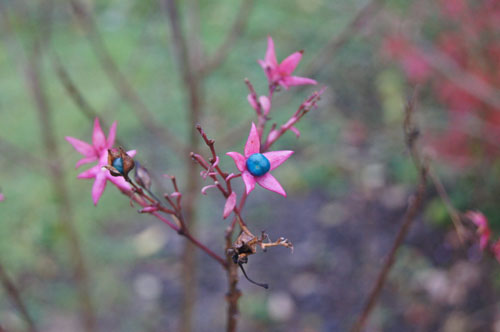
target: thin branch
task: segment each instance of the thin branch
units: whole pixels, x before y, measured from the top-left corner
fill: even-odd
[[[353,18],[342,31],[328,42],[318,54],[312,62],[310,62],[301,75],[306,77],[315,76],[325,64],[329,62],[338,50],[342,47],[371,20],[375,17],[375,15],[381,8],[384,0],[371,0],[355,13]]]
[[[464,239],[465,230],[461,221],[460,212],[456,209],[452,203],[450,198],[446,191],[444,186],[435,172],[430,167],[429,172],[429,176],[435,187],[437,192],[445,206],[451,219],[453,223],[459,239],[463,245]]]
[[[0,154],[4,156],[9,156],[8,160],[11,165],[22,163],[24,167],[28,167],[32,171],[43,172],[43,168],[40,168],[40,165],[45,166],[48,164],[46,160],[40,158],[31,152],[17,145],[12,143],[6,139],[0,136]]]
[[[416,192],[411,199],[393,244],[381,270],[378,275],[371,291],[360,314],[351,331],[354,332],[360,332],[365,325],[382,291],[395,260],[398,250],[403,243],[413,222],[420,211],[424,198],[425,191],[427,183],[428,167],[422,160],[416,145],[416,141],[419,134],[418,128],[413,123],[413,113],[415,108],[416,98],[416,88],[413,95],[409,100],[405,109],[405,117],[404,128],[405,140],[411,156],[419,175],[419,180]]]
[[[230,50],[235,42],[240,38],[243,33],[253,6],[253,0],[242,0],[242,2],[236,17],[233,23],[230,27],[224,41],[218,48],[214,53],[203,65],[200,69],[198,75],[202,76],[206,76],[222,64],[222,62],[226,59],[228,55]]]
[[[166,218],[157,211],[144,212],[152,215],[166,224],[180,235],[185,237],[195,245],[222,265],[223,268],[227,268],[225,260],[197,239],[190,233],[181,211],[180,205],[176,206],[177,210],[173,211],[163,206],[162,203],[149,196],[129,178],[125,178],[133,188],[133,192],[123,192],[127,195],[134,201],[144,207],[154,207],[163,212],[171,215],[179,222],[179,226],[174,223],[169,219]],[[178,189],[173,178],[172,180],[176,189]]]
[[[13,304],[18,310],[21,316],[26,323],[28,328],[28,331],[32,332],[36,332],[38,330],[22,298],[21,293],[12,280],[8,276],[0,262],[0,282],[2,285]],[[0,329],[1,332],[1,326]]]
[[[50,52],[50,59],[54,70],[60,82],[71,99],[82,113],[86,116],[89,121],[93,122],[96,117],[98,117],[98,113],[87,101],[84,97],[82,93],[75,83],[71,78],[67,70],[64,66],[59,56],[54,52]],[[101,118],[101,123],[104,127],[108,127]]]
[[[62,164],[57,144],[54,135],[51,109],[46,97],[40,72],[41,50],[41,41],[50,38],[51,10],[51,3],[40,3],[40,13],[42,17],[43,25],[35,32],[35,41],[32,46],[32,51],[28,59],[18,33],[12,29],[10,19],[7,11],[0,0],[0,10],[3,26],[10,36],[15,36],[8,45],[9,50],[14,54],[16,59],[21,59],[27,86],[32,95],[35,107],[39,116],[41,139],[47,158],[46,164],[52,181],[53,190],[59,202],[58,207],[58,217],[62,228],[68,238],[69,251],[75,265],[73,266],[81,308],[80,316],[87,331],[94,331],[95,325],[94,309],[90,297],[90,291],[87,271],[77,232],[73,224],[73,217],[69,197],[61,168]]]
[[[42,140],[45,150],[47,156],[50,161],[49,168],[49,172],[52,179],[52,184],[54,192],[60,202],[58,206],[59,219],[67,235],[71,254],[75,263],[74,269],[75,277],[81,302],[82,318],[85,329],[90,332],[95,330],[96,326],[96,322],[93,305],[90,296],[90,290],[88,274],[85,261],[81,247],[79,237],[73,223],[73,214],[66,185],[64,180],[62,168],[62,163],[57,142],[54,137],[54,133],[51,109],[43,87],[39,61],[41,57],[40,41],[36,40],[34,47],[34,51],[31,56],[26,65],[26,76],[27,84],[33,96],[34,103],[39,116]]]
[[[200,123],[202,110],[202,94],[203,82],[197,76],[191,60],[200,58],[198,54],[190,54],[190,51],[195,52],[199,51],[199,49],[190,50],[181,26],[180,17],[176,0],[165,0],[164,4],[170,28],[172,42],[178,69],[185,89],[188,108],[188,124]],[[184,301],[182,305],[181,332],[189,332],[192,330],[191,321],[196,295],[196,275],[195,248],[191,244],[187,243],[183,251],[183,273],[185,277],[183,281]],[[197,173],[197,167],[189,158],[187,161],[187,183],[185,213],[185,217],[189,224],[192,232],[196,233],[196,210],[195,206],[199,180]],[[189,152],[197,150],[199,142],[198,134],[193,127],[189,132],[188,144],[185,153],[189,156]]]
[[[81,2],[77,0],[70,1],[73,12],[84,28],[90,44],[99,61],[100,65],[114,87],[117,91],[132,107],[138,119],[143,125],[146,128],[170,147],[177,153],[182,154],[186,149],[183,143],[164,126],[159,126],[153,115],[126,77],[121,71],[110,54],[94,21]]]
[[[239,279],[238,274],[238,265],[234,263],[231,253],[229,249],[232,248],[232,238],[234,227],[230,231],[226,232],[225,240],[226,240],[226,263],[228,267],[227,271],[228,287],[228,291],[226,294],[226,300],[228,304],[227,308],[226,327],[226,332],[236,332],[237,328],[239,308],[238,310],[238,301],[242,294],[238,287],[237,287]],[[237,219],[236,215],[234,219]]]

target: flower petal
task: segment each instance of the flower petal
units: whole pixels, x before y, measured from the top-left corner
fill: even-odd
[[[115,185],[119,190],[124,191],[130,191],[131,189],[131,187],[129,183],[121,176],[116,176],[118,177],[111,176],[111,175],[108,170],[107,173],[107,179]]]
[[[283,60],[279,66],[279,70],[282,75],[286,75],[287,76],[291,75],[293,71],[294,71],[298,64],[301,60],[303,52],[295,52]]]
[[[101,171],[101,166],[97,165],[81,173],[77,176],[77,178],[82,179],[86,179],[95,178],[97,174]]]
[[[468,211],[466,214],[467,217],[478,227],[488,227],[488,221],[484,214],[478,211]]]
[[[223,218],[224,219],[226,219],[230,214],[233,210],[236,205],[237,197],[236,193],[233,190],[227,199],[224,207]]]
[[[100,198],[103,193],[106,186],[106,175],[104,171],[97,174],[96,177],[95,181],[92,188],[92,198],[95,206],[98,202]]]
[[[240,172],[242,172],[244,171],[246,167],[245,162],[246,164],[246,159],[244,156],[237,152],[229,152],[225,154],[229,156],[233,159],[234,163],[235,161],[236,166]]]
[[[247,99],[249,103],[253,109],[257,110],[258,108],[257,104],[252,96],[252,94],[248,94]]]
[[[286,197],[286,193],[279,182],[269,173],[267,173],[264,175],[256,178],[257,183],[264,188],[277,193],[285,197]]]
[[[284,150],[280,151],[276,151],[266,152],[262,154],[270,161],[270,170],[274,170],[275,169],[288,159],[294,152],[294,151],[287,150]]]
[[[269,98],[266,96],[262,96],[258,98],[263,110],[263,114],[266,115],[269,113],[271,106],[271,104]]]
[[[116,135],[117,121],[114,121],[109,130],[109,132],[108,137],[106,142],[107,148],[111,148],[114,144]]]
[[[263,69],[267,78],[268,78],[269,83],[273,83],[273,77],[276,76],[277,70],[276,72],[276,68],[271,68],[271,66],[266,62],[262,60],[258,60],[258,62]]]
[[[294,76],[287,76],[282,78],[281,84],[286,88],[290,86],[306,85],[308,84],[312,85],[316,85],[318,83],[314,80],[309,78]]]
[[[255,153],[259,153],[260,151],[260,140],[256,127],[254,123],[252,123],[252,125],[244,150],[244,154],[247,158],[251,155]]]
[[[92,139],[95,149],[100,152],[101,151],[106,148],[106,139],[99,122],[99,119],[96,117],[94,121],[94,126]]]
[[[301,134],[299,130],[294,126],[293,126],[289,128],[291,129],[290,130],[294,133],[295,133],[296,137],[299,138]]]
[[[72,137],[66,136],[65,138],[78,152],[87,157],[89,157],[93,156],[97,157],[95,150],[93,146],[85,142],[78,139]]]
[[[80,166],[84,164],[93,162],[97,160],[97,157],[93,156],[91,157],[89,157],[83,158],[76,163],[76,167],[74,168],[79,168]]]
[[[249,172],[245,170],[245,171],[242,172],[242,177],[245,184],[246,190],[246,194],[248,195],[255,187],[255,181],[256,183],[254,176],[249,173]]]
[[[137,151],[135,150],[130,150],[128,151],[125,152],[131,157],[134,157],[136,155]]]
[[[271,36],[268,36],[268,44],[265,57],[265,61],[267,64],[273,68],[278,66],[277,61],[273,39],[272,40]]]

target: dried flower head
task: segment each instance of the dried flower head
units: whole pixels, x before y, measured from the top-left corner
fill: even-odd
[[[133,159],[124,151],[122,147],[117,148],[119,149],[108,149],[108,165],[105,165],[104,168],[108,169],[111,175],[116,177],[118,176],[122,176],[126,179],[128,179],[128,173],[133,169],[135,164]]]

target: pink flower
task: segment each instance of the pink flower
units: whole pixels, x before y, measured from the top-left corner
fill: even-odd
[[[116,134],[116,128],[117,122],[115,121],[110,128],[107,140],[101,128],[98,117],[96,117],[94,121],[94,126],[92,138],[92,145],[78,139],[72,137],[66,136],[66,140],[80,153],[85,157],[76,163],[76,168],[86,163],[90,163],[98,160],[105,151],[107,155],[107,150],[113,146]]]
[[[5,197],[3,193],[0,193],[0,202],[5,200]]]
[[[266,96],[259,96],[258,101],[262,110],[259,109],[259,106],[256,101],[252,95],[253,94],[249,94],[247,98],[248,101],[251,106],[257,113],[261,110],[264,115],[268,115],[269,112],[271,107],[271,103],[268,97]]]
[[[278,193],[286,197],[286,193],[280,184],[269,172],[275,169],[288,159],[293,153],[293,151],[276,151],[260,153],[260,139],[255,124],[252,122],[252,127],[244,149],[244,156],[237,152],[229,152],[225,154],[232,157],[239,171],[242,172],[242,177],[246,187],[246,193],[249,194],[254,188],[256,183],[268,190]]]
[[[467,211],[466,215],[477,227],[477,232],[480,237],[480,246],[481,250],[485,250],[488,244],[491,235],[491,231],[489,227],[487,218],[481,212],[477,211]]]
[[[79,174],[77,178],[84,179],[96,178],[92,188],[92,200],[96,206],[106,186],[108,180],[116,186],[122,191],[131,191],[130,185],[126,182],[124,178],[120,176],[116,177],[112,176],[108,170],[102,168],[108,164],[108,149],[112,147],[114,143],[116,132],[116,122],[112,123],[107,140],[100,126],[98,118],[94,120],[94,128],[92,138],[92,145],[72,137],[66,137],[66,140],[79,152],[85,157],[76,163],[77,168],[83,164],[98,161],[97,165]],[[133,150],[126,153],[132,157],[137,153]]]
[[[307,78],[295,76],[291,76],[292,73],[296,68],[302,57],[303,51],[296,52],[290,55],[279,64],[278,64],[275,52],[274,43],[271,37],[268,35],[268,46],[264,60],[257,60],[265,72],[271,85],[278,84],[282,86],[286,89],[291,86],[294,86],[310,84],[314,85],[318,83],[315,80]]]

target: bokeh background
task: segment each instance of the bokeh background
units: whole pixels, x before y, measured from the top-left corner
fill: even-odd
[[[300,122],[301,138],[288,133],[274,147],[297,151],[275,174],[289,195],[287,199],[259,188],[250,196],[244,215],[254,233],[265,230],[273,239],[284,235],[296,245],[293,254],[281,247],[251,257],[247,270],[254,279],[271,284],[268,291],[241,280],[240,331],[346,331],[354,323],[394,238],[417,182],[417,172],[406,150],[402,129],[404,102],[418,83],[417,119],[421,130],[422,149],[432,157],[432,166],[446,188],[455,207],[460,210],[479,209],[487,215],[494,230],[498,227],[499,168],[500,10],[498,0],[359,1],[291,0],[269,1],[178,1],[180,23],[195,67],[210,59],[233,31],[234,36],[219,64],[198,78],[201,109],[198,119],[221,153],[242,150],[254,113],[246,99],[245,77],[263,94],[268,83],[257,61],[265,55],[267,34],[273,36],[279,61],[296,50],[306,50],[296,75],[312,77],[327,88],[318,107]],[[186,145],[193,129],[188,96],[163,0],[84,0],[64,1],[0,0],[0,187],[6,199],[0,203],[0,264],[19,289],[40,331],[85,331],[80,318],[79,275],[74,273],[76,263],[66,222],[70,221],[79,240],[89,280],[89,295],[95,311],[98,331],[179,331],[183,326],[182,316],[184,240],[153,217],[138,214],[123,194],[109,185],[96,208],[90,196],[92,181],[76,179],[75,163],[80,157],[63,138],[69,135],[90,142],[94,112],[107,125],[117,119],[119,144],[138,150],[137,158],[158,178],[152,189],[159,194],[170,185],[161,174],[176,174],[181,188],[186,188],[188,158],[174,142],[163,139],[144,123],[166,129]],[[461,246],[446,208],[430,184],[421,210],[402,248],[366,330],[371,331],[500,331],[499,262],[487,255],[483,255],[474,241]],[[220,331],[224,329],[226,280],[218,265],[199,252],[195,262],[193,331]],[[228,221],[221,220],[223,201],[214,190],[197,200],[197,235],[214,250],[223,253],[223,233]],[[272,122],[283,123],[315,88],[305,87],[279,92],[271,114]],[[3,288],[0,292],[0,325],[7,331],[23,331],[27,328]],[[230,158],[222,158],[224,169],[235,168]],[[70,81],[79,92],[67,92]],[[205,146],[197,151],[209,155]]]

